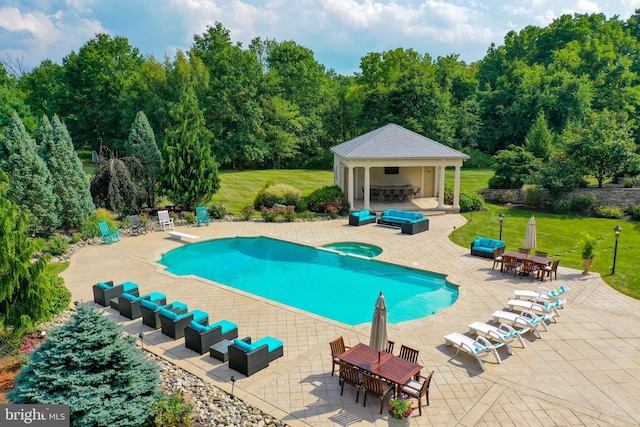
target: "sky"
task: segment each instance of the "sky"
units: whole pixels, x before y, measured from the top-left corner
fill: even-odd
[[[482,59],[492,43],[500,46],[509,31],[519,31],[529,25],[544,27],[563,14],[584,13],[599,13],[625,20],[640,6],[640,0],[0,0],[0,59],[17,61],[27,70],[37,66],[45,59],[61,64],[64,57],[79,49],[98,33],[104,32],[114,36],[123,36],[144,55],[152,55],[162,61],[166,55],[173,60],[178,49],[185,51],[191,47],[194,35],[204,33],[207,27],[219,22],[230,32],[231,41],[246,47],[254,37],[279,41],[291,40],[311,50],[318,62],[340,74],[349,75],[359,71],[360,59],[371,52],[381,53],[399,48],[410,49],[434,57],[456,54],[467,63]]]

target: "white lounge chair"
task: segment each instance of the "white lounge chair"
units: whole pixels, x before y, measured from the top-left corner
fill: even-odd
[[[508,324],[515,328],[522,328],[530,330],[539,338],[543,338],[538,328],[539,323],[543,325],[547,332],[548,328],[544,320],[546,320],[545,316],[538,316],[524,309],[521,313],[518,313],[500,310],[493,313],[493,318],[494,322],[500,322]],[[521,334],[523,334],[528,331],[522,331]]]
[[[539,299],[551,301],[555,301],[560,300],[560,296],[571,289],[567,286],[561,286],[557,288],[552,290],[545,287],[540,286],[533,290],[514,290],[514,295],[516,299],[520,299],[531,300]],[[560,304],[563,305],[564,303]]]
[[[517,299],[509,299],[507,303],[510,311],[516,310],[520,311],[525,310],[535,313],[537,315],[546,315],[548,320],[558,321],[555,317],[558,313],[557,308],[560,301],[552,302],[545,302],[541,300],[530,301]]]
[[[165,211],[158,211],[158,218],[160,226],[163,231],[167,228],[173,229],[174,228],[174,224],[173,219],[170,218],[168,210],[163,210]]]
[[[509,325],[504,323],[500,323],[499,326],[492,325],[482,322],[477,321],[468,325],[469,332],[479,336],[483,336],[487,339],[502,343],[506,346],[510,354],[514,354],[510,343],[517,339],[519,340],[523,348],[527,348],[520,334],[521,333]],[[521,329],[522,333],[527,332],[523,329]]]
[[[466,335],[455,332],[444,336],[445,344],[448,346],[455,345],[457,348],[456,355],[462,350],[475,357],[479,363],[482,370],[484,371],[485,369],[483,362],[480,357],[481,354],[488,353],[492,353],[495,357],[498,363],[502,363],[500,357],[495,348],[502,346],[502,343],[497,343],[493,344],[483,337],[479,336],[474,339]]]

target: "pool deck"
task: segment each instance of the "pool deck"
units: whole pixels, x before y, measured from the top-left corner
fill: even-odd
[[[584,277],[579,271],[559,266],[557,280],[544,286],[569,285],[566,307],[539,340],[526,333],[526,349],[515,343],[513,356],[500,347],[501,365],[490,357],[484,357],[486,370],[482,372],[474,358],[444,345],[443,336],[456,331],[465,333],[473,321],[490,321],[493,311],[504,308],[514,289],[533,289],[538,283],[492,270],[492,260],[470,256],[469,249],[457,246],[446,237],[454,228],[465,224],[462,215],[433,215],[428,232],[405,236],[397,229],[372,225],[350,227],[347,220],[283,223],[243,222],[213,222],[207,227],[175,227],[179,231],[199,236],[198,242],[212,238],[262,235],[315,246],[341,241],[357,241],[378,245],[385,250],[377,259],[450,275],[447,280],[460,286],[459,299],[453,306],[431,317],[388,326],[388,334],[398,350],[402,343],[420,350],[419,363],[424,366],[423,374],[435,370],[430,392],[430,406],[411,419],[411,426],[580,425],[640,425],[640,302],[610,289],[596,273]],[[284,341],[284,354],[267,368],[247,378],[206,354],[201,356],[185,348],[183,339],[174,341],[136,320],[128,320],[107,307],[102,310],[132,334],[144,333],[144,347],[230,393],[232,374],[237,377],[234,392],[238,397],[293,426],[387,425],[386,414],[379,415],[375,398],[365,407],[355,403],[355,389],[347,385],[341,397],[337,376],[332,377],[328,342],[342,335],[348,347],[369,340],[370,323],[352,327],[195,277],[177,277],[156,264],[162,253],[190,242],[171,239],[167,232],[153,232],[111,244],[85,247],[72,256],[70,267],[62,274],[74,300],[93,303],[92,284],[102,280],[138,282],[141,294],[155,291],[165,293],[168,301],[178,300],[210,314],[210,322],[225,318],[238,324],[240,337],[250,336],[257,339],[268,334]],[[321,278],[310,278],[310,285],[322,286]],[[372,314],[377,295],[362,295],[371,300]]]

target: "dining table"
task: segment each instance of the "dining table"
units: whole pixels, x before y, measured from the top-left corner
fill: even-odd
[[[357,367],[361,370],[396,384],[396,388],[404,384],[409,380],[420,373],[423,366],[413,362],[403,359],[398,356],[383,351],[379,351],[363,343],[359,343],[335,357],[343,362]]]
[[[505,257],[511,257],[515,258],[520,261],[526,260],[530,260],[534,262],[538,267],[543,272],[545,267],[551,264],[552,260],[550,257],[546,257],[522,253],[518,252],[508,251],[502,254],[503,261]],[[540,275],[541,279],[544,275]]]

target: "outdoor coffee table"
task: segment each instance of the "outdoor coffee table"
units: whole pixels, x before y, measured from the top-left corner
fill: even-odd
[[[225,339],[221,341],[210,346],[209,350],[210,352],[210,356],[214,358],[223,362],[228,362],[228,347],[234,342],[231,340]]]

